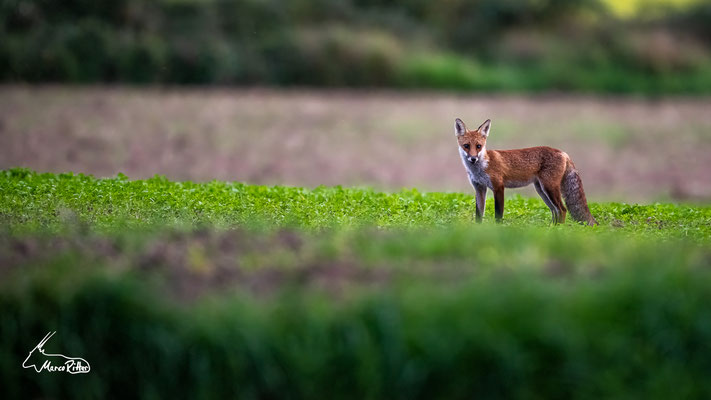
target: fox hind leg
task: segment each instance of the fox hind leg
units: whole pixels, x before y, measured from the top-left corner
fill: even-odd
[[[543,188],[546,194],[548,194],[550,200],[555,206],[558,210],[557,219],[556,223],[564,223],[565,221],[567,210],[564,205],[563,202],[560,189],[560,186],[543,185]]]
[[[555,224],[558,219],[558,210],[550,199],[548,195],[544,190],[540,182],[537,179],[534,183],[534,186],[537,192],[544,202],[549,208],[552,214],[552,223]]]

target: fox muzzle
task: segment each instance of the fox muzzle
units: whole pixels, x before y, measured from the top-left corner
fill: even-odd
[[[468,162],[472,163],[470,164],[474,164],[479,160],[477,159],[479,158],[470,156],[468,157],[467,158]]]

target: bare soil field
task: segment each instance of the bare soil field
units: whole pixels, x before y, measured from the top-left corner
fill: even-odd
[[[21,166],[47,172],[80,172],[102,177],[123,173],[134,179],[160,174],[176,180],[208,181],[212,179],[264,184],[281,184],[312,187],[320,185],[363,185],[389,190],[412,186],[424,191],[471,191],[459,159],[453,129],[454,117],[461,117],[472,129],[488,117],[493,121],[488,148],[501,149],[546,145],[562,149],[571,155],[582,175],[588,196],[591,200],[652,201],[656,200],[707,201],[711,198],[711,99],[655,99],[552,96],[469,96],[408,92],[325,91],[246,89],[185,89],[0,86],[0,169]],[[506,192],[536,195],[531,189]]]

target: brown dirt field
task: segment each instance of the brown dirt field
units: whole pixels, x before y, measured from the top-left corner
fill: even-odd
[[[143,89],[137,88],[0,86],[0,168],[27,167],[40,171],[89,173],[99,177],[114,176],[120,171],[135,179],[161,174],[176,180],[223,180],[265,184],[283,184],[312,187],[319,185],[366,185],[388,190],[411,186],[426,191],[471,191],[458,156],[453,131],[454,117],[461,117],[471,128],[490,117],[493,121],[488,147],[502,149],[544,145],[560,148],[571,156],[581,172],[589,199],[599,200],[647,201],[666,199],[706,201],[711,199],[711,98],[691,99],[656,99],[549,96],[512,96],[460,95],[405,92],[329,91],[230,89]],[[532,189],[506,192],[536,194]]]

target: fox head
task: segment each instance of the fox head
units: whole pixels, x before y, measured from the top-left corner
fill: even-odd
[[[486,141],[490,132],[491,120],[488,119],[480,126],[476,130],[470,131],[461,119],[457,118],[455,121],[455,132],[462,156],[467,161],[472,164],[476,164],[478,162],[483,160],[486,150]]]

